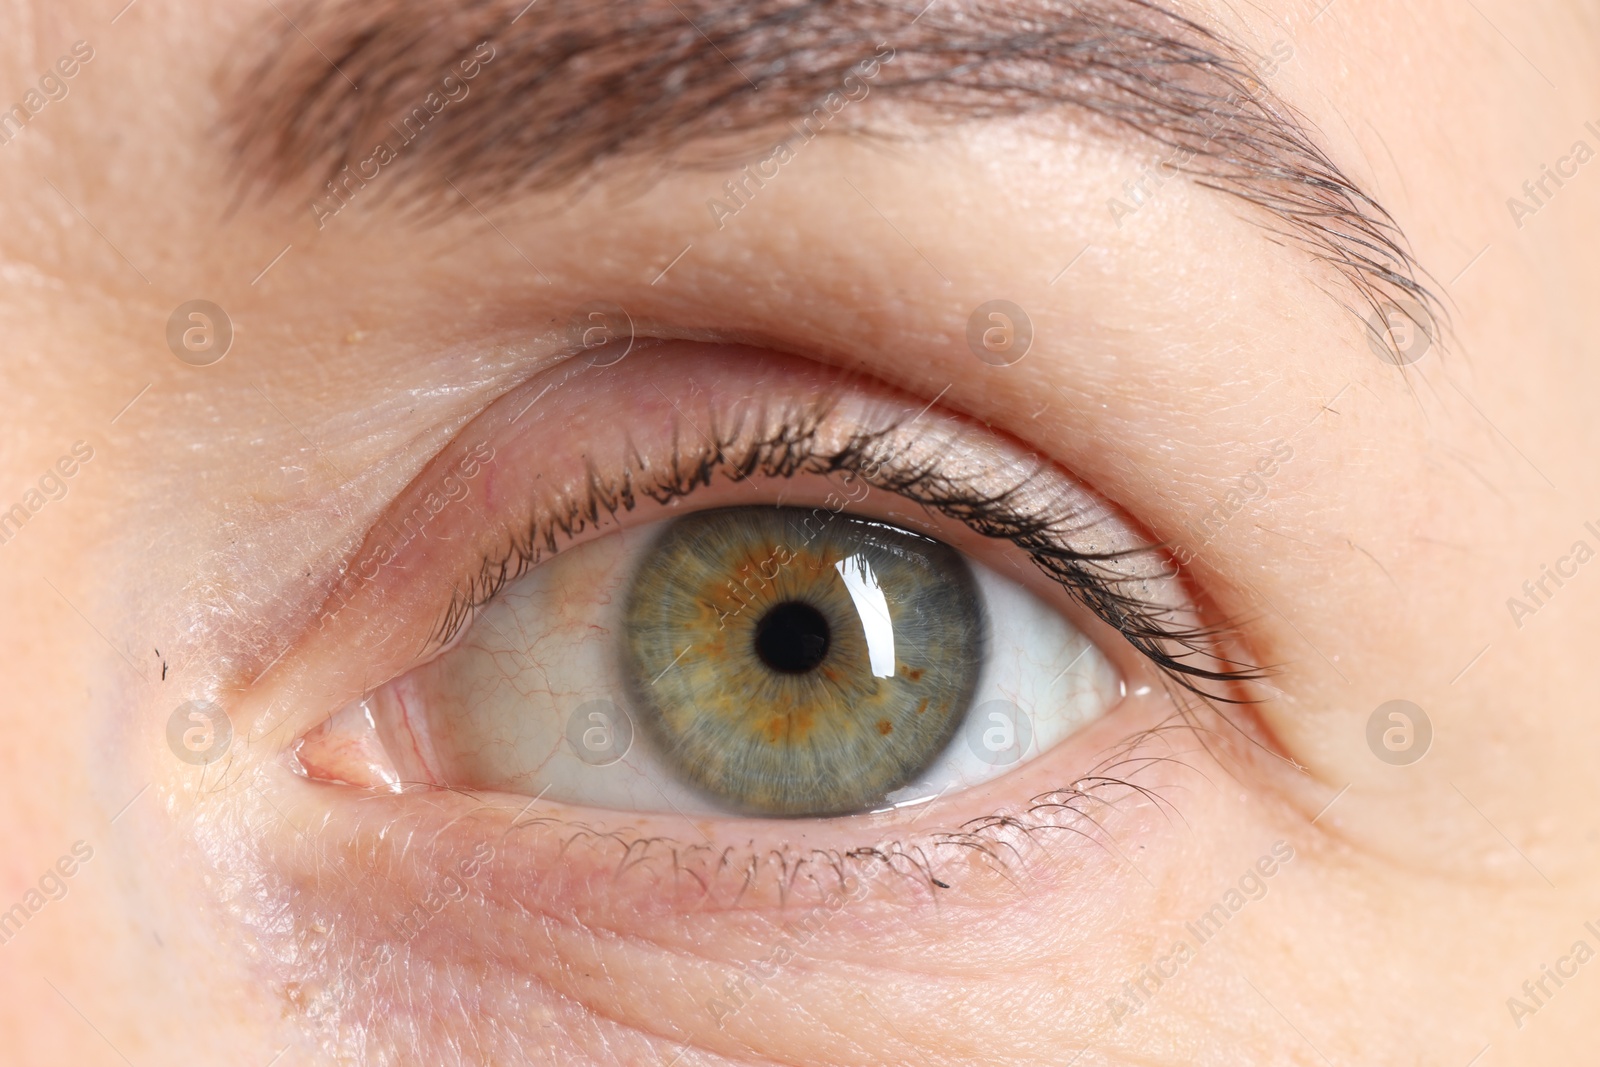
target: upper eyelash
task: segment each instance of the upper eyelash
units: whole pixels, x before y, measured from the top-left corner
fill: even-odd
[[[478,609],[547,556],[606,516],[633,510],[641,496],[663,504],[686,497],[721,474],[731,481],[810,474],[854,474],[869,486],[891,492],[985,536],[1012,542],[1071,598],[1115,630],[1172,683],[1204,699],[1228,703],[1248,702],[1229,691],[1236,684],[1266,677],[1263,669],[1220,655],[1217,642],[1234,629],[1229,625],[1198,625],[1174,620],[1172,609],[1143,598],[1127,588],[1134,578],[1111,565],[1161,551],[1156,543],[1103,552],[1077,550],[1071,543],[1094,525],[1071,514],[1021,506],[1035,474],[997,493],[985,494],[939,471],[937,460],[899,466],[880,458],[881,445],[907,425],[897,421],[881,429],[857,431],[841,448],[819,448],[818,429],[833,409],[833,402],[824,400],[779,419],[774,430],[745,439],[736,455],[728,451],[744,437],[743,424],[675,436],[670,467],[647,481],[639,481],[643,462],[608,480],[590,467],[584,496],[569,501],[560,513],[537,516],[498,559],[486,558],[463,590],[460,586],[430,638],[440,648],[457,637]]]

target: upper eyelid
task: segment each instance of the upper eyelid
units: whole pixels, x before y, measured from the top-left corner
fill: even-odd
[[[963,437],[945,421],[943,438],[935,432],[939,416],[918,415],[863,428],[832,452],[808,447],[818,428],[833,412],[829,401],[796,406],[775,424],[773,437],[749,436],[742,424],[724,430],[714,423],[678,427],[689,450],[675,452],[671,468],[651,483],[632,480],[638,472],[615,472],[618,482],[606,487],[589,478],[586,498],[566,501],[566,514],[534,515],[501,555],[485,558],[476,574],[466,575],[429,639],[436,648],[456,637],[479,605],[597,519],[631,509],[631,496],[652,496],[660,502],[684,497],[718,477],[738,478],[795,473],[858,475],[865,484],[893,492],[987,536],[1010,540],[1073,599],[1119,633],[1176,685],[1208,699],[1234,703],[1238,684],[1262,676],[1251,664],[1224,658],[1215,647],[1231,630],[1225,625],[1203,626],[1185,617],[1186,606],[1155,601],[1149,588],[1168,578],[1168,561],[1156,543],[1125,541],[1112,547],[1079,547],[1107,537],[1094,529],[1112,522],[1107,513],[1085,505],[1086,496],[1062,491],[1063,481],[1037,453],[1026,454],[1037,469],[1014,479],[950,478],[937,458]],[[920,450],[923,462],[905,458]]]

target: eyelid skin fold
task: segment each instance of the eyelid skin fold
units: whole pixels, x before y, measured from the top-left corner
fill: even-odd
[[[993,432],[882,386],[804,361],[751,349],[670,341],[638,350],[615,366],[597,367],[573,360],[505,395],[460,433],[397,500],[330,591],[304,643],[308,649],[361,648],[365,656],[287,655],[283,666],[302,673],[277,708],[295,708],[253,725],[300,732],[457,637],[477,606],[515,576],[567,545],[653,512],[665,517],[692,492],[695,508],[733,502],[755,479],[829,475],[836,489],[814,504],[835,512],[867,492],[897,497],[908,512],[930,511],[969,528],[975,537],[1013,543],[1027,555],[1042,578],[1122,633],[1139,651],[1180,680],[1230,677],[1231,667],[1215,657],[1209,631],[1199,626],[1169,562],[1101,500],[1043,459]]]

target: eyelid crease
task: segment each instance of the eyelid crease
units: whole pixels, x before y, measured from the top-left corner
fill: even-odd
[[[720,419],[714,411],[708,428],[690,424],[679,409],[671,458],[663,469],[651,471],[633,448],[630,468],[608,475],[588,465],[583,492],[535,515],[500,556],[486,556],[443,613],[430,641],[441,646],[459,635],[478,609],[510,583],[584,531],[634,509],[642,497],[667,505],[713,483],[719,474],[729,482],[804,474],[830,476],[891,492],[989,538],[1010,541],[1071,598],[1118,632],[1171,682],[1200,697],[1225,703],[1246,703],[1232,687],[1266,676],[1259,667],[1223,656],[1217,646],[1233,627],[1195,623],[1191,604],[1174,590],[1179,568],[1155,543],[1117,545],[1107,531],[1111,514],[1034,452],[1023,455],[1033,468],[1009,476],[959,419],[943,411],[874,420],[844,413],[838,400],[824,396],[809,404],[795,403],[775,412],[765,403]],[[813,511],[842,511],[852,498],[842,495],[836,505]]]

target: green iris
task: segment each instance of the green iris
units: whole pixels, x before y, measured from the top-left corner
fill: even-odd
[[[643,732],[673,770],[718,801],[747,813],[794,816],[838,814],[868,809],[917,777],[946,747],[970,706],[985,654],[985,621],[978,587],[963,557],[947,545],[880,522],[826,511],[748,506],[699,512],[672,522],[645,554],[627,595],[624,655]]]

